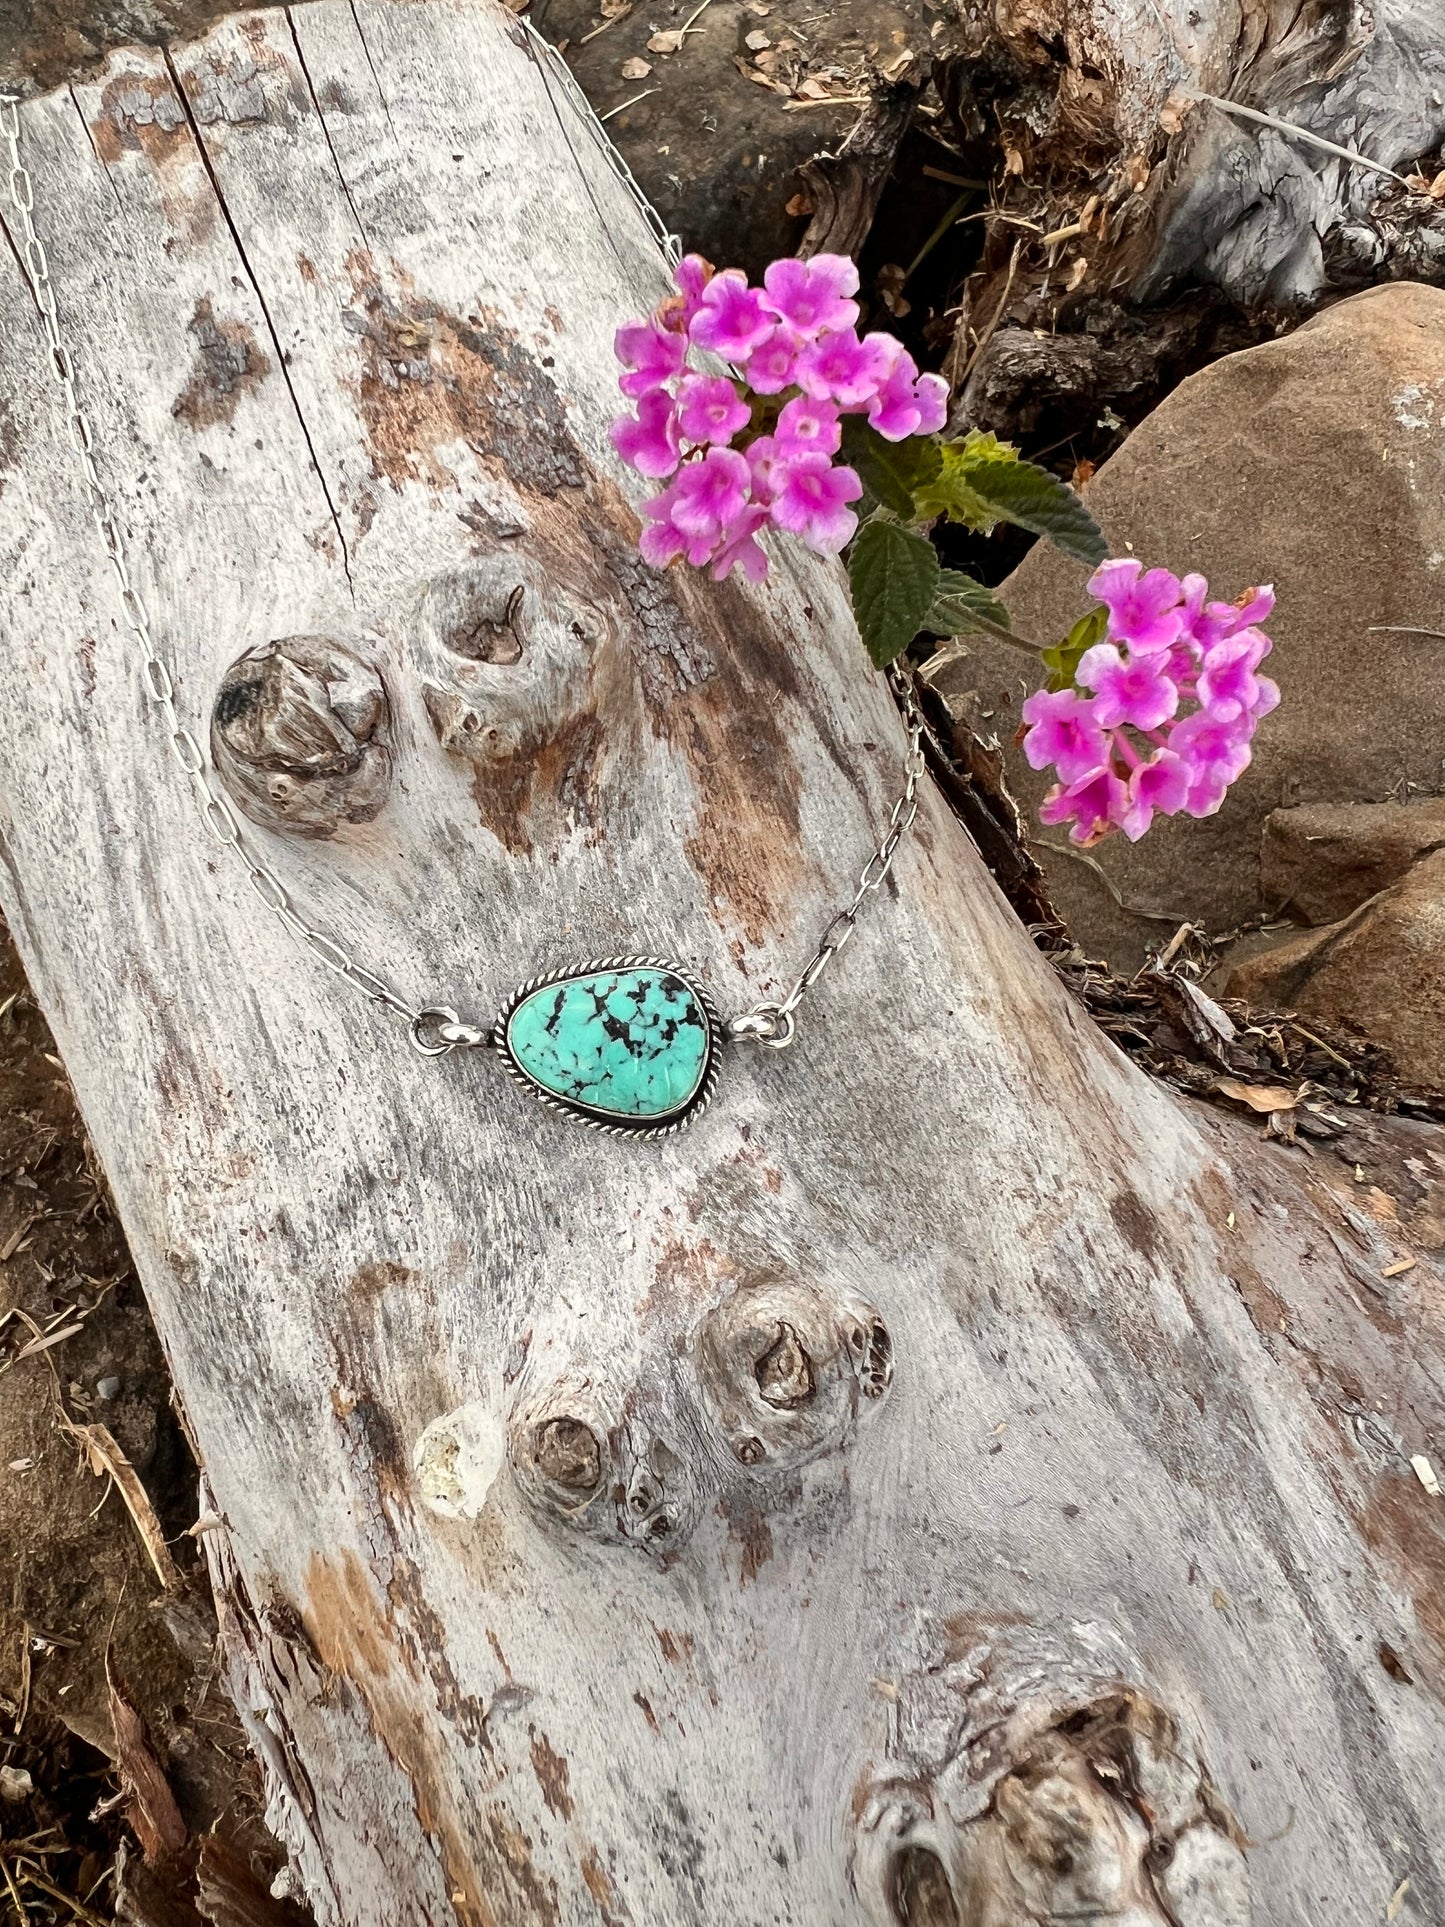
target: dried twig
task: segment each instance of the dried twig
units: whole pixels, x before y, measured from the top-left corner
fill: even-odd
[[[183,1590],[185,1580],[171,1555],[154,1508],[136,1471],[107,1427],[101,1422],[78,1424],[70,1418],[59,1398],[57,1385],[58,1418],[63,1430],[79,1444],[93,1473],[109,1476],[118,1489],[135,1525],[159,1581],[166,1591]]]
[[[634,105],[658,92],[659,88],[654,87],[645,90],[599,116],[599,123],[604,123]]]
[[[1180,87],[1177,92],[1187,98],[1208,103],[1233,116],[1272,128],[1336,157],[1384,175],[1409,189],[1410,184],[1408,180],[1387,166],[1352,149],[1341,146],[1297,124],[1218,96],[1188,87]]]
[[[973,349],[958,377],[956,386],[961,390],[1002,320],[1015,277],[1023,244],[1021,238],[1013,248],[1003,289],[988,323],[981,334],[977,338]]]

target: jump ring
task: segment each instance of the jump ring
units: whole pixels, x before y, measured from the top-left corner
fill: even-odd
[[[410,1037],[414,1048],[423,1056],[432,1057],[446,1054],[457,1047],[455,1042],[445,1036],[443,1026],[457,1026],[460,1022],[458,1013],[450,1007],[427,1007],[416,1014],[410,1025]]]

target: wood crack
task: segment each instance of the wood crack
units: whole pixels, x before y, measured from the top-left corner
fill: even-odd
[[[161,51],[177,98],[185,115],[200,160],[210,182],[219,209],[260,309],[311,463],[326,502],[340,547],[342,565],[351,598],[355,602],[355,586],[350,563],[350,555],[337,504],[334,500],[288,367],[286,356],[268,304],[217,175],[189,99],[168,47]]]
[[[336,176],[364,246],[370,251],[371,243],[341,166],[313,81],[307,61],[297,33],[292,9],[288,7],[283,11],[303,78],[316,113],[316,117],[336,171]]]
[[[66,90],[86,135],[87,141],[90,146],[102,175],[111,191],[118,208],[123,209],[123,204],[111,173],[95,144],[95,138],[87,117],[81,108],[73,85]]]
[[[396,139],[396,132],[389,105],[376,68],[356,4],[356,0],[348,0],[349,9],[354,22],[358,39],[376,88],[379,102],[394,140]]]

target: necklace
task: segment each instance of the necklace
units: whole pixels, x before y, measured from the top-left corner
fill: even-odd
[[[34,224],[34,183],[21,154],[18,96],[0,93],[0,139],[8,150],[8,192],[20,228],[20,259],[42,322],[51,369],[62,395],[68,436],[81,462],[90,509],[116,589],[121,616],[138,652],[141,680],[208,834],[227,851],[260,901],[325,967],[365,996],[406,1021],[411,1044],[425,1059],[479,1047],[495,1052],[514,1081],[546,1106],[603,1133],[650,1139],[670,1135],[689,1125],[712,1100],[725,1043],[786,1050],[795,1036],[797,1009],[854,932],[861,909],[889,875],[900,842],[917,815],[924,721],[907,677],[894,667],[887,672],[908,730],[904,780],[882,837],[867,861],[849,904],[830,919],[809,960],[786,994],[726,1020],[687,966],[656,956],[613,956],[555,968],[518,986],[489,1026],[467,1024],[451,1006],[414,1007],[338,940],[300,914],[280,876],[257,856],[196,737],[180,720],[172,671],[153,638],[149,616],[129,574],[126,538],[95,461],[93,428],[80,396],[75,360],[61,329],[46,251]],[[523,20],[535,56],[539,48],[577,110],[586,117],[670,261],[681,250],[640,190],[552,46]]]

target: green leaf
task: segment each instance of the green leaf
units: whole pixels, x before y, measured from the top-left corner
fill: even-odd
[[[969,442],[941,444],[938,473],[915,490],[915,512],[922,520],[942,516],[965,525],[976,533],[987,534],[1001,518],[1000,512],[989,505],[970,485],[969,474],[975,460]]]
[[[967,461],[966,486],[999,519],[1006,520],[1050,539],[1065,553],[1078,560],[1096,565],[1107,557],[1109,547],[1085,504],[1071,488],[1044,468],[1018,459],[992,457]]]
[[[935,550],[926,537],[882,516],[861,525],[848,553],[848,566],[854,611],[862,638],[875,667],[884,668],[907,647],[922,627],[933,602],[941,571]]]
[[[982,617],[987,624],[1007,629],[1009,623],[1008,612],[993,591],[961,571],[945,569],[940,571],[934,597],[923,626],[941,636],[956,636],[986,632],[976,618]]]
[[[1041,661],[1049,673],[1048,690],[1055,692],[1074,686],[1079,663],[1086,650],[1102,639],[1107,631],[1108,609],[1100,605],[1077,621],[1062,642],[1042,652]]]
[[[860,416],[848,416],[842,420],[841,459],[856,470],[869,496],[907,521],[916,520],[915,494],[939,472],[941,461],[940,445],[930,437],[910,437],[896,443],[884,439]]]

